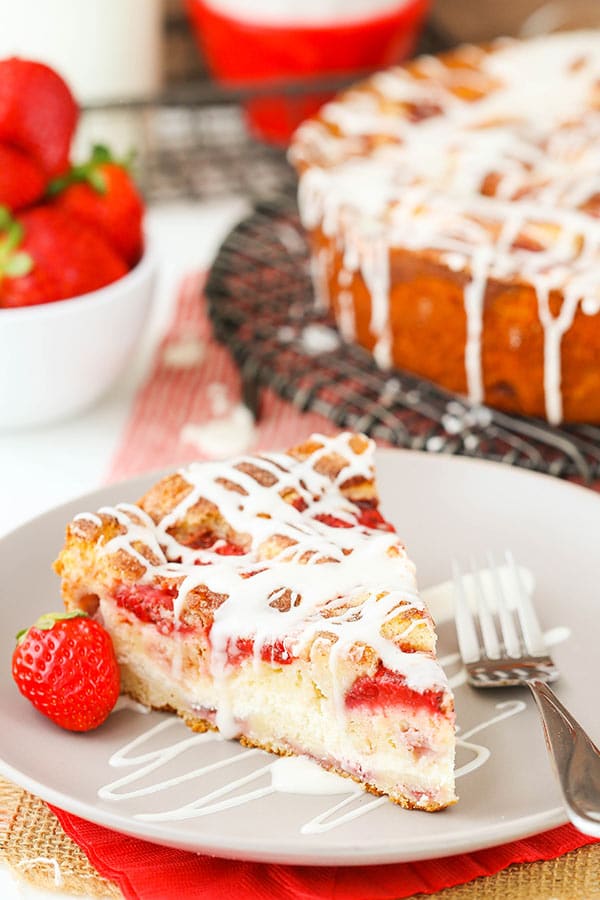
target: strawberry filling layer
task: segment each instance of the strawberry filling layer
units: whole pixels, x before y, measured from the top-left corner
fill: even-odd
[[[194,550],[211,550],[220,555],[226,556],[237,555],[242,555],[246,552],[244,548],[228,540],[221,539],[208,529],[202,529],[179,539],[180,543],[187,548]]]
[[[294,661],[294,657],[282,640],[278,639],[272,642],[267,642],[262,645],[260,652],[260,660],[276,665],[288,665]],[[246,659],[254,655],[254,640],[251,638],[238,638],[229,642],[227,646],[227,661],[230,666],[238,666]]]
[[[225,556],[229,556],[244,555],[246,551],[245,552],[244,548],[231,542],[227,541],[215,548],[215,552],[220,555]]]
[[[360,708],[366,708],[375,711],[393,707],[403,707],[415,710],[420,709],[426,710],[432,713],[445,713],[445,695],[443,691],[428,690],[422,693],[414,690],[407,685],[403,676],[387,669],[381,663],[374,676],[363,675],[357,678],[346,695],[345,704],[349,709]]]
[[[119,584],[114,591],[114,599],[119,607],[127,610],[143,622],[155,624],[164,633],[170,633],[175,627],[173,619],[173,602],[177,592],[175,588],[160,587],[150,584]]]
[[[387,522],[376,507],[365,505],[360,508],[360,512],[356,516],[357,524],[370,529],[390,532],[395,532],[394,526]],[[355,527],[354,523],[340,518],[328,513],[322,513],[315,516],[315,520],[333,528],[350,528]]]
[[[358,517],[359,524],[367,528],[390,532],[395,532],[395,527],[385,520],[377,508],[373,507],[364,507],[361,511]]]
[[[353,523],[341,519],[328,513],[314,515],[314,519],[319,522],[333,528],[350,528],[354,527]]]

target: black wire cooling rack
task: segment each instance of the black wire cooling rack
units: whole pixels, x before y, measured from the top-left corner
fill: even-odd
[[[85,112],[85,124],[88,135],[83,151],[94,142],[103,142],[107,133],[116,135],[116,150],[124,155],[133,148],[135,152],[134,169],[136,179],[148,203],[190,202],[194,201],[209,202],[239,196],[252,201],[294,191],[295,176],[283,149],[257,140],[249,133],[241,106],[233,101],[225,102],[222,91],[200,87],[192,94],[177,92],[143,104],[126,103],[89,108]]]
[[[245,402],[260,416],[261,389],[267,386],[302,410],[314,410],[341,427],[359,430],[397,446],[494,460],[563,477],[576,477],[587,483],[600,477],[600,427],[584,425],[556,428],[541,420],[512,416],[484,406],[477,406],[404,371],[380,371],[369,353],[356,345],[342,344],[332,320],[315,306],[310,276],[308,248],[293,200],[286,197],[259,204],[253,214],[234,228],[221,247],[209,276],[206,290],[215,336],[229,348],[242,374]]]
[[[195,46],[185,17],[176,16],[167,22],[165,59],[168,83],[158,96],[143,99],[97,102],[86,107],[82,132],[82,152],[93,142],[105,143],[111,134],[116,143],[113,149],[123,154],[135,150],[135,175],[149,203],[196,200],[209,201],[240,195],[253,201],[295,191],[296,176],[287,160],[284,148],[265,142],[250,131],[243,104],[258,99],[286,98],[283,108],[294,121],[297,105],[308,94],[331,95],[369,72],[340,73],[294,79],[280,78],[267,83],[232,86],[225,86],[211,79]],[[454,41],[431,20],[422,33],[416,52],[433,52],[449,47]]]

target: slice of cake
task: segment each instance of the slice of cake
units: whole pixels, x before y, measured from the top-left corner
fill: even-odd
[[[224,736],[280,754],[302,754],[407,807],[436,810],[454,802],[454,705],[445,675],[435,657],[435,636],[432,618],[418,595],[414,567],[394,530],[380,515],[374,476],[373,443],[362,435],[345,433],[333,438],[316,435],[285,453],[264,453],[223,462],[196,463],[161,480],[135,505],[126,503],[77,516],[68,526],[65,545],[56,564],[67,609],[82,608],[100,617],[111,635],[121,665],[123,690],[146,705],[176,711],[195,730],[218,728]]]

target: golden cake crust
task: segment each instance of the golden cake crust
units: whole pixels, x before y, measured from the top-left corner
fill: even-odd
[[[110,512],[102,511],[92,518],[78,517],[67,526],[65,544],[53,567],[62,580],[62,595],[67,609],[81,608],[94,613],[98,595],[119,585],[136,585],[145,573],[144,563],[119,546],[112,552],[104,553],[104,548],[112,540],[126,535],[126,528]],[[168,526],[167,533],[184,547],[200,548],[209,546],[220,540],[231,543],[245,552],[249,549],[250,534],[235,532],[216,505],[200,497]],[[432,651],[434,646],[433,625],[429,614],[406,604],[398,606],[397,614],[388,618],[383,627],[383,634],[406,649]],[[349,459],[337,451],[320,454],[313,469],[332,482],[337,481],[341,494],[353,502],[368,503],[376,510],[379,500],[374,478],[355,473],[344,479],[343,474]],[[145,512],[155,524],[174,514],[180,505],[194,488],[181,472],[163,477],[139,499],[136,507]],[[189,592],[181,611],[183,621],[210,629],[215,611],[226,598],[200,585]],[[277,557],[284,562],[293,555],[296,544],[275,526],[268,537],[257,546],[255,556],[257,562],[266,562]],[[278,483],[264,476],[272,474],[260,466],[261,459],[258,454],[253,460],[236,463],[226,479],[218,479],[222,487],[234,494],[239,492],[240,486],[235,479],[236,470],[249,475],[259,485],[278,489]],[[314,641],[331,642],[326,622],[333,615],[338,616],[351,606],[359,608],[367,595],[356,594],[350,602],[336,597],[319,611],[324,627],[314,633]],[[315,438],[286,451],[291,460],[305,461],[323,449],[324,443]],[[158,566],[162,561],[148,541],[132,540],[133,549],[152,566]],[[361,457],[372,445],[364,435],[349,435],[348,451]],[[155,587],[176,591],[183,578],[175,572],[172,577],[154,576]],[[281,498],[292,507],[299,500],[298,486],[284,484],[279,491]],[[309,550],[297,559],[302,564],[320,564],[332,561],[327,555],[316,555]],[[395,540],[386,551],[393,557],[405,552],[403,546]],[[279,594],[271,603],[283,611],[290,598]],[[143,524],[143,520],[131,506],[127,510],[134,523]],[[312,642],[304,652],[310,653]],[[376,663],[371,657],[371,670]]]

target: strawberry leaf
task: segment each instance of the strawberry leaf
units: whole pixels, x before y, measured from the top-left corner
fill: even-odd
[[[100,163],[119,162],[106,145],[100,144],[94,144],[92,150],[91,158],[90,162],[100,164]]]
[[[88,614],[81,610],[77,609],[66,612],[60,612],[46,613],[39,617],[32,627],[42,630],[49,630],[53,628],[56,623],[65,620],[81,617],[88,618]],[[30,630],[30,627],[19,631],[16,636],[17,645],[21,644]]]
[[[90,158],[85,162],[73,166],[64,174],[52,180],[49,184],[47,190],[47,196],[55,197],[71,186],[78,183],[86,183],[98,193],[104,195],[108,190],[108,184],[102,167],[106,164],[114,164],[129,171],[134,154],[130,153],[126,158],[118,159],[106,145],[96,144],[92,148]]]
[[[54,612],[44,614],[37,619],[34,626],[41,630],[49,630],[59,621],[82,617],[88,618],[88,614],[82,610],[76,609],[66,612]]]
[[[14,219],[6,206],[0,206],[0,231],[5,235],[0,241],[0,280],[6,276],[15,278],[29,274],[34,266],[34,260],[28,253],[17,249],[22,241],[24,233],[22,224]]]
[[[1,246],[3,251],[7,254],[15,248],[21,241],[23,237],[23,230],[22,226],[18,221],[14,219],[11,212],[7,206],[2,205],[0,208],[0,231],[6,232],[6,237]]]
[[[133,167],[137,154],[136,150],[132,148],[128,151],[126,155],[118,157],[105,145],[99,144],[95,144],[93,148],[90,162],[98,164],[107,163],[113,163],[129,171]]]
[[[11,225],[14,221],[12,217],[10,209],[5,205],[0,205],[0,230],[7,231]]]
[[[108,190],[108,186],[106,178],[103,172],[98,169],[91,169],[88,174],[86,180],[89,185],[99,194],[106,194]]]
[[[3,268],[3,275],[14,278],[26,276],[34,269],[34,261],[30,254],[23,251],[10,255]]]

